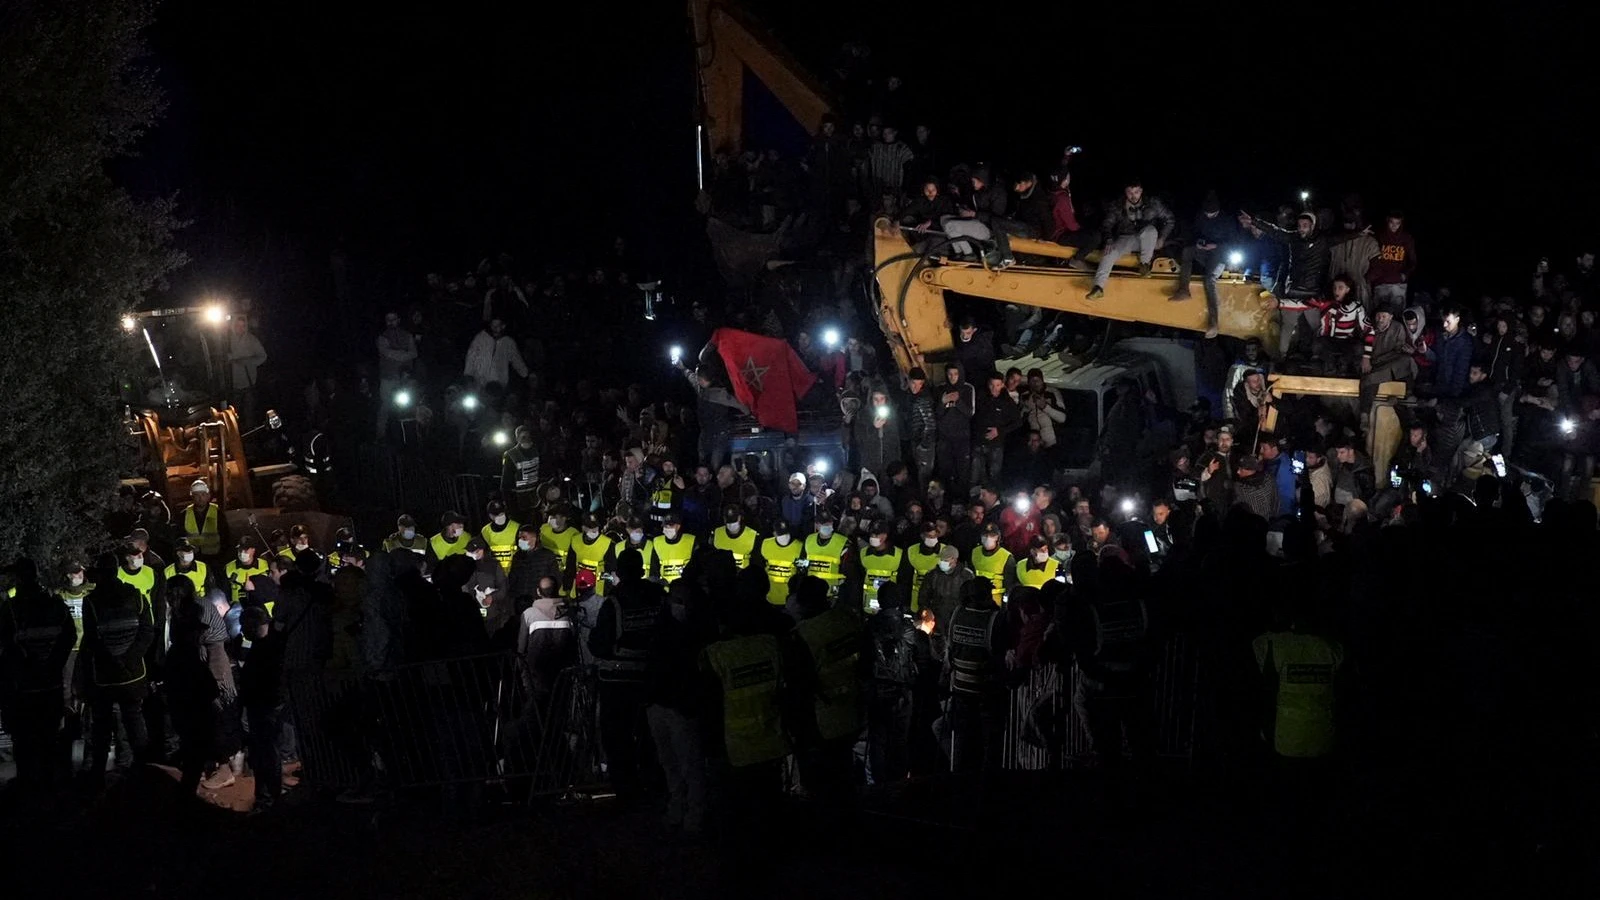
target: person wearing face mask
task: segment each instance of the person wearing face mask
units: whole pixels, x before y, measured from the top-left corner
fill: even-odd
[[[240,539],[236,547],[236,557],[224,567],[224,580],[229,588],[231,605],[238,606],[245,603],[255,590],[254,579],[267,575],[267,563],[258,557],[258,545],[254,538],[247,536]]]
[[[1075,555],[1071,537],[1064,532],[1049,539],[1051,543],[1051,557],[1057,564],[1057,579],[1071,585],[1072,581],[1070,572],[1072,561]]]
[[[209,485],[203,480],[197,480],[191,484],[191,503],[185,509],[181,517],[183,533],[197,549],[202,557],[219,558],[226,543],[224,534],[226,526],[220,507],[212,503]]]
[[[214,588],[219,587],[213,580],[211,571],[207,564],[197,558],[196,548],[187,538],[181,538],[175,546],[175,562],[164,570],[165,580],[170,581],[180,576],[188,579],[193,585],[197,596],[206,596]]]
[[[559,502],[549,508],[545,523],[540,528],[540,543],[554,554],[563,571],[567,570],[571,546],[578,534],[578,529],[569,527],[570,506],[563,502]],[[569,586],[573,583],[568,580],[563,583]],[[568,596],[572,596],[569,589]]]
[[[606,564],[606,571],[617,572],[617,559],[623,551],[631,549],[639,553],[642,559],[646,576],[650,575],[654,566],[654,550],[652,540],[648,537],[645,520],[637,516],[630,516],[617,531]]]
[[[354,531],[348,526],[338,528],[335,532],[329,550],[325,556],[326,574],[329,579],[339,571],[345,563],[341,549],[355,544]]]
[[[428,549],[428,541],[418,533],[414,518],[408,514],[403,514],[396,520],[396,531],[387,537],[382,545],[385,552],[389,553],[398,549],[425,556]]]
[[[642,559],[636,551],[623,551],[617,559],[618,580],[610,596],[602,604],[589,640],[589,649],[598,664],[600,731],[610,778],[623,804],[636,801],[645,782],[657,780],[648,774],[655,767],[654,748],[645,719],[645,680],[647,655],[667,596],[664,587],[644,579]]]
[[[683,516],[677,512],[671,512],[664,518],[662,533],[651,540],[649,576],[651,580],[670,585],[681,577],[696,548],[695,536],[684,533]]]
[[[117,553],[120,564],[116,578],[103,581],[86,597],[83,622],[84,634],[74,679],[85,686],[92,713],[92,733],[89,744],[89,778],[95,786],[103,786],[107,761],[112,749],[113,713],[118,714],[136,762],[147,760],[149,744],[143,704],[148,692],[147,652],[160,640],[151,605],[137,584],[123,579],[125,573],[136,576],[143,568],[137,548],[125,543]]]
[[[589,571],[596,576],[596,594],[603,597],[607,594],[610,570],[606,564],[615,541],[609,536],[604,534],[598,517],[591,513],[584,516],[581,531],[572,541],[566,563],[566,582],[571,584],[579,571]]]
[[[911,613],[921,612],[920,599],[921,587],[927,575],[938,567],[944,545],[940,541],[937,522],[925,519],[920,528],[920,539],[906,550],[906,561],[911,573],[909,582],[904,581],[900,583],[911,585],[909,594],[902,593],[902,598],[908,601]]]
[[[76,626],[63,600],[43,590],[35,563],[25,558],[14,564],[15,593],[0,606],[0,702],[3,706],[6,728],[13,738],[16,764],[14,786],[45,794],[54,775],[66,764],[59,735],[63,720],[64,670],[76,642]]]
[[[508,575],[507,590],[510,599],[520,604],[527,598],[536,597],[541,579],[548,577],[560,584],[562,580],[562,568],[554,553],[540,544],[539,527],[532,524],[521,525],[517,533],[516,549],[512,556]]]
[[[488,502],[486,511],[489,520],[480,531],[480,535],[488,546],[490,553],[501,566],[503,571],[509,572],[512,557],[516,549],[516,536],[521,524],[508,517],[506,504],[498,500]]]
[[[758,554],[768,579],[767,601],[776,607],[782,608],[786,605],[790,594],[790,583],[800,568],[799,561],[804,550],[804,541],[795,541],[789,521],[778,519],[773,526],[773,535],[760,541]]]
[[[819,507],[816,516],[816,531],[805,538],[801,566],[807,573],[820,579],[827,585],[829,597],[837,597],[844,578],[844,563],[849,553],[849,541],[845,536],[836,533],[834,515],[824,507]]]
[[[502,496],[509,497],[518,514],[525,517],[532,515],[536,504],[540,477],[542,452],[536,441],[534,430],[524,424],[515,429],[516,443],[503,453],[500,486]]]
[[[756,547],[757,536],[753,529],[747,529],[744,524],[744,514],[740,507],[730,504],[724,511],[724,524],[713,531],[712,544],[714,549],[727,550],[733,553],[736,566],[741,570],[748,567]]]
[[[935,655],[941,658],[945,633],[948,629],[950,619],[959,605],[962,590],[975,576],[971,569],[961,564],[959,548],[945,543],[940,549],[938,565],[924,576],[917,598],[919,608],[932,614],[934,618],[934,630],[932,634],[935,646]]]
[[[989,581],[993,592],[993,601],[996,606],[1002,605],[1006,592],[1017,583],[1017,574],[1013,555],[1001,545],[1001,530],[997,524],[990,523],[981,530],[979,544],[972,550],[970,564],[976,576]]]
[[[890,531],[887,521],[875,520],[872,525],[857,558],[863,580],[862,585],[862,607],[865,614],[876,612],[878,608],[878,590],[884,583],[910,584],[910,569],[905,553],[893,544],[890,538]]]
[[[292,563],[292,568],[314,579],[320,576],[325,562],[322,556],[312,545],[312,533],[309,527],[303,524],[296,524],[289,529],[289,555],[285,560]]]
[[[465,553],[467,544],[470,539],[466,532],[466,519],[459,512],[449,511],[440,516],[440,532],[429,539],[429,560],[433,567],[446,558]]]
[[[486,632],[492,640],[500,635],[507,624],[520,616],[521,610],[517,609],[512,596],[509,592],[506,574],[490,551],[488,543],[480,537],[473,537],[468,542],[465,556],[474,562],[474,572],[461,590],[477,601],[478,610],[484,622]]]
[[[85,599],[95,586],[87,580],[87,571],[81,562],[73,560],[62,565],[62,586],[55,592],[66,606],[74,622],[76,638],[73,647],[74,659],[69,661],[66,668],[70,671],[77,652],[80,648],[83,630],[82,623],[83,606]]]
[[[1056,579],[1059,572],[1059,563],[1053,556],[1049,540],[1041,535],[1035,535],[1029,542],[1027,556],[1017,562],[1015,572],[1016,581],[1023,585],[1038,588]]]

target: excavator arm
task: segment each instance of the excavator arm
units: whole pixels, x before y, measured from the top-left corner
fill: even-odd
[[[903,372],[918,364],[916,356],[938,356],[952,348],[952,329],[943,294],[947,291],[1008,303],[1197,332],[1206,331],[1204,294],[1200,284],[1193,285],[1191,301],[1175,302],[1169,299],[1176,286],[1177,268],[1163,259],[1149,278],[1137,275],[1138,259],[1130,255],[1118,261],[1102,299],[1091,301],[1084,297],[1093,283],[1093,271],[1042,264],[1021,264],[1000,270],[979,263],[952,260],[948,242],[931,236],[936,243],[927,254],[915,252],[904,231],[887,218],[879,218],[874,227],[875,276],[880,289],[880,324]],[[1277,300],[1257,284],[1230,273],[1219,280],[1219,333],[1239,338],[1258,337],[1266,348],[1275,348],[1278,327]],[[1011,250],[1020,259],[1031,257],[1071,260],[1077,250],[1047,241],[1011,238]],[[1098,263],[1098,253],[1085,258]]]
[[[745,79],[746,70],[763,84],[808,132],[815,133],[832,107],[825,90],[736,4],[727,0],[689,0],[689,10],[696,48],[702,118],[711,150],[742,150]]]

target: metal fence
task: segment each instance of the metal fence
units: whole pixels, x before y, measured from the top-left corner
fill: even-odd
[[[427,530],[446,512],[455,511],[471,517],[482,512],[490,495],[498,486],[495,478],[482,474],[457,472],[409,451],[380,444],[363,444],[357,449],[355,465],[343,467],[340,484],[358,509],[378,513],[378,520],[385,528],[399,513],[410,513]]]
[[[1010,692],[1001,764],[1008,770],[1040,770],[1072,767],[1090,756],[1090,737],[1072,707],[1080,676],[1074,666],[1064,670],[1052,663],[1033,667],[1026,682]],[[1197,724],[1200,717],[1199,692],[1200,665],[1196,645],[1180,635],[1164,643],[1148,683],[1148,697],[1158,756],[1193,761]],[[1054,729],[1059,729],[1059,737],[1045,737]]]
[[[497,784],[516,799],[555,794],[600,780],[594,692],[591,674],[577,667],[562,671],[552,683],[544,683],[525,668],[515,652],[409,664],[366,678],[322,672],[296,672],[288,679],[290,712],[294,719],[306,779],[329,788],[377,788],[396,791],[467,784]]]

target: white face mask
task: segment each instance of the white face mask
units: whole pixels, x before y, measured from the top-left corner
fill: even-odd
[[[982,539],[983,547],[987,550],[994,550],[998,543],[998,538],[991,536],[987,536]]]
[[[834,527],[830,525],[823,525],[818,527],[817,533],[822,540],[826,541],[834,534]]]
[[[299,541],[294,544],[294,550],[297,552],[303,552],[309,549],[309,541]]]
[[[679,529],[671,527],[663,529],[663,536],[667,538],[668,541],[673,541],[677,539],[679,534]]]
[[[137,572],[142,569],[144,562],[142,557],[132,557],[127,563],[127,569],[131,572]]]
[[[727,533],[731,536],[739,534],[742,529],[742,522],[736,522],[727,523],[726,526]]]
[[[493,524],[497,527],[503,527],[507,521],[507,515],[502,514],[492,517]]]
[[[643,543],[645,535],[643,531],[629,531],[629,538],[632,543],[636,544]]]
[[[954,561],[945,559],[940,561],[938,565],[941,572],[948,574],[952,572],[955,564]]]
[[[80,574],[69,575],[69,586],[73,588],[81,587],[84,583],[84,575]]]
[[[415,529],[409,528],[401,530],[401,538],[408,541],[413,540],[416,535]]]
[[[939,543],[939,539],[936,537],[923,538],[923,545],[930,549],[937,547]]]
[[[600,531],[596,529],[586,529],[584,533],[587,540],[592,541],[597,540],[600,534]]]
[[[883,545],[883,538],[874,536],[869,538],[869,544],[872,548],[877,549],[881,548]]]
[[[518,549],[522,551],[528,551],[532,549],[531,541],[519,539],[517,543]]]
[[[1049,558],[1049,553],[1035,553],[1033,556],[1033,561],[1037,564],[1044,565]]]
[[[194,554],[189,552],[178,553],[178,559],[181,564],[186,565],[192,564],[194,560]]]
[[[241,565],[249,566],[251,562],[251,554],[247,551],[238,553],[238,560]]]
[[[784,547],[788,546],[792,541],[792,535],[786,534],[776,535],[775,540],[779,546]]]

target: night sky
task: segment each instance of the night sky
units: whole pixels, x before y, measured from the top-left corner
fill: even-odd
[[[593,5],[510,14],[486,3],[429,4],[427,13],[326,3],[313,14],[280,4],[166,0],[150,42],[171,109],[128,176],[139,191],[178,191],[191,225],[180,238],[194,262],[172,282],[175,294],[220,290],[294,305],[325,291],[328,251],[342,242],[374,294],[403,291],[429,269],[457,273],[485,254],[507,250],[525,260],[582,258],[624,233],[652,264],[673,269],[700,246],[683,235],[693,230],[692,58],[683,4]],[[1503,289],[1546,251],[1559,267],[1592,238],[1597,192],[1588,146],[1572,138],[1592,118],[1565,90],[1579,81],[1578,33],[1523,20],[1461,22],[1340,8],[1313,34],[1272,21],[1195,6],[1196,15],[1140,25],[1129,15],[1103,20],[1076,12],[1058,23],[1032,18],[1033,4],[985,4],[982,18],[931,14],[926,7],[819,0],[803,4],[752,2],[772,29],[821,73],[847,36],[868,41],[883,71],[898,71],[927,104],[925,113],[950,151],[1044,172],[1066,142],[1088,148],[1075,167],[1075,194],[1109,197],[1130,173],[1189,212],[1207,187],[1218,187],[1228,208],[1266,209],[1308,187],[1325,200],[1360,189],[1374,218],[1393,204],[1407,209],[1425,273],[1474,294],[1485,280]],[[1347,40],[1333,37],[1332,25],[1354,30]]]

